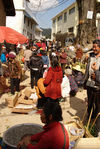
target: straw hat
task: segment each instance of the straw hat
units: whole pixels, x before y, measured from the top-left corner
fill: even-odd
[[[74,67],[72,68],[78,71],[82,71],[81,67],[79,66],[81,65],[77,65]]]

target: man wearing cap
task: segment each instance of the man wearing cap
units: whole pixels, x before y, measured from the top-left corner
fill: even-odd
[[[8,56],[9,62],[8,61],[9,74],[10,78],[11,90],[11,94],[14,94],[15,93],[15,89],[16,87],[16,91],[19,92],[20,91],[19,87],[21,74],[21,68],[20,64],[18,60],[16,60],[16,54],[14,52],[10,52]]]

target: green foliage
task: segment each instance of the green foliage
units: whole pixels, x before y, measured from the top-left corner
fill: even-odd
[[[95,128],[95,124],[92,128],[90,132],[90,129],[92,125],[92,123],[90,123],[88,130],[92,136],[96,137]],[[87,126],[85,124],[84,127],[85,131],[87,128]]]
[[[51,28],[40,28],[43,30],[42,35],[46,37],[47,40],[48,38],[51,39]]]

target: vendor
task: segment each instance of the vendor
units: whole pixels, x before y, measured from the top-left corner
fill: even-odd
[[[47,102],[45,105],[41,114],[41,120],[44,124],[45,122],[45,126],[43,127],[44,131],[40,133],[33,135],[30,137],[28,136],[23,138],[18,145],[17,149],[21,149],[19,148],[23,145],[27,146],[27,149],[68,149],[69,147],[69,139],[68,134],[63,124],[60,122],[58,121],[62,121],[63,117],[62,119],[62,112],[61,108],[59,104],[55,102]],[[38,143],[34,145],[33,145],[29,142],[34,141]]]

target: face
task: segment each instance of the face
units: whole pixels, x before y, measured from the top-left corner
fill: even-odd
[[[64,49],[62,49],[62,52],[64,52]]]
[[[13,61],[13,58],[9,58],[9,61]]]
[[[45,123],[46,125],[46,114],[45,116],[43,109],[42,112],[40,116],[42,123]]]
[[[98,55],[100,52],[100,48],[97,44],[93,44],[93,50],[95,55]]]

